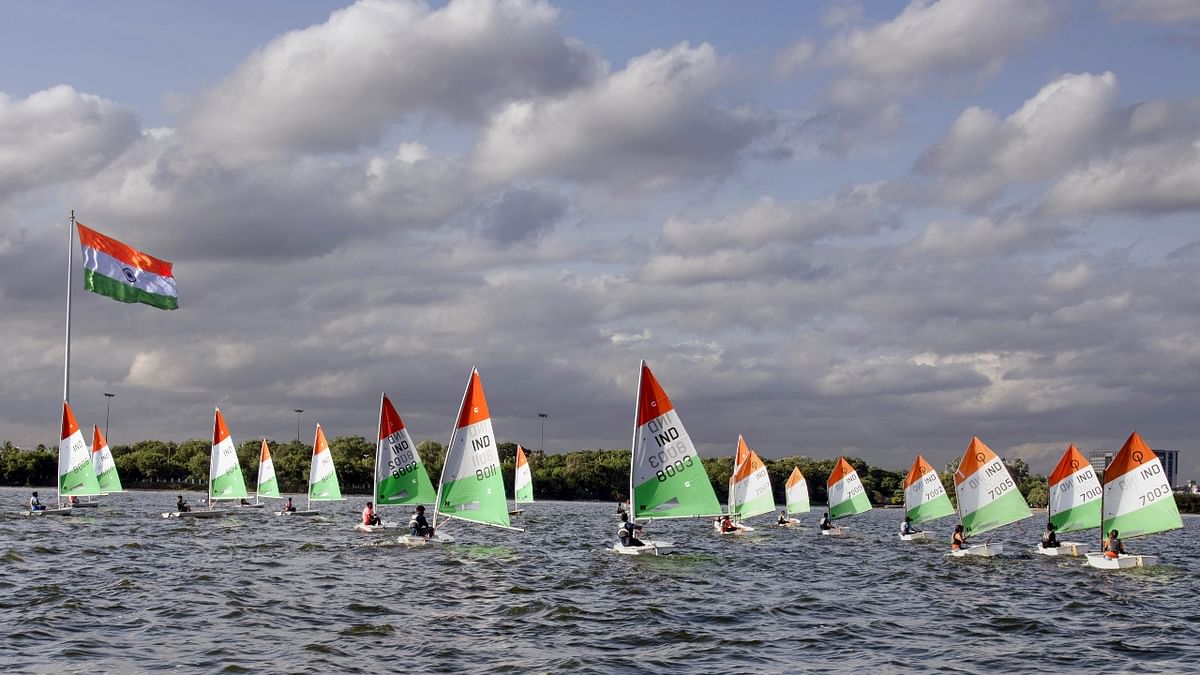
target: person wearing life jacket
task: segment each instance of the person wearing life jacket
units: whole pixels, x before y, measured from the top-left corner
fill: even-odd
[[[178,495],[177,498],[176,507],[178,512],[190,512],[191,508],[184,499],[182,495]]]
[[[282,512],[294,512],[298,509],[293,505],[293,501],[291,497],[288,497],[283,507]]]
[[[79,500],[77,496],[73,495],[69,497],[68,503],[73,506],[79,503]]]
[[[643,527],[630,522],[626,513],[620,513],[621,524],[619,528],[618,534],[621,546],[629,547],[644,546],[645,544],[636,537],[636,532],[642,531]]]
[[[411,536],[420,536],[427,537],[433,535],[433,529],[429,524],[425,514],[425,507],[422,505],[418,505],[415,512],[409,522],[410,532]]]
[[[31,511],[39,511],[46,510],[47,507],[40,502],[37,491],[33,491],[29,502]]]
[[[1122,542],[1118,537],[1118,531],[1114,528],[1110,533],[1105,545],[1104,555],[1108,558],[1113,559],[1118,558],[1120,554],[1125,554],[1125,550]]]
[[[739,528],[732,521],[729,515],[724,515],[720,522],[720,531],[723,533],[736,532]]]
[[[914,534],[917,532],[912,526],[911,517],[906,515],[904,519],[900,525],[900,535],[909,535]]]
[[[834,529],[829,513],[825,512],[820,522],[819,526],[821,530],[829,530]]]
[[[952,550],[957,551],[961,550],[967,545],[965,539],[964,530],[963,526],[961,524],[956,525],[952,536]]]
[[[381,518],[374,512],[372,502],[367,502],[362,512],[362,525],[372,526],[381,525]]]
[[[1048,522],[1042,536],[1040,545],[1042,549],[1057,548],[1059,545],[1056,534],[1056,529],[1054,525]]]

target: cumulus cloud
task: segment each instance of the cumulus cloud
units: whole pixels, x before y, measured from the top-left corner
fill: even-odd
[[[779,53],[774,60],[773,69],[776,76],[783,78],[788,77],[805,70],[813,64],[817,53],[817,48],[814,42],[806,39],[802,39],[790,45]]]
[[[140,135],[140,123],[131,109],[95,95],[79,92],[66,84],[32,93],[26,99],[14,100],[0,91],[0,201],[16,193],[90,176],[119,156]]]
[[[657,49],[630,60],[624,69],[600,78],[590,86],[555,96],[544,96],[512,102],[497,112],[487,123],[473,157],[474,171],[485,180],[500,182],[517,177],[555,176],[575,181],[598,181],[633,191],[653,191],[687,179],[698,180],[726,176],[734,170],[742,151],[774,125],[769,117],[746,108],[727,109],[715,106],[710,97],[725,75],[726,67],[710,44],[693,47],[684,42],[669,49]]]
[[[557,9],[540,0],[453,0],[437,10],[418,0],[363,0],[332,14],[327,22],[281,36],[251,54],[232,74],[203,93],[191,104],[183,130],[214,151],[230,155],[260,157],[296,152],[317,153],[350,151],[379,138],[384,130],[414,113],[429,113],[454,120],[477,121],[495,104],[512,99],[564,91],[589,83],[598,73],[599,61],[579,43],[560,35]]]

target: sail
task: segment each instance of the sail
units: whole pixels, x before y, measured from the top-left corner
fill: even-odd
[[[856,471],[844,457],[840,457],[828,479],[828,502],[831,518],[835,519],[868,511],[872,509],[869,499]]]
[[[936,471],[919,453],[915,459],[905,480],[904,504],[907,516],[915,523],[925,522],[954,514],[955,510]]]
[[[58,471],[59,493],[61,497],[78,496],[94,496],[102,494],[96,476],[89,450],[69,404],[64,401],[58,457]]]
[[[961,521],[967,536],[984,532],[1033,516],[1003,461],[977,437],[973,437],[955,473],[955,485]]]
[[[632,449],[631,468],[632,514],[634,518],[671,518],[721,515],[721,507],[699,456],[670,400],[643,360],[641,364]]]
[[[795,466],[786,483],[785,493],[786,497],[786,508],[788,514],[805,513],[810,512],[809,493],[806,480],[799,468]]]
[[[267,440],[263,437],[260,453],[260,457],[257,481],[257,495],[260,497],[280,497],[279,488]]]
[[[1048,480],[1049,501],[1048,508],[1049,522],[1053,524],[1058,532],[1069,532],[1100,527],[1100,509],[1103,490],[1090,463],[1072,443],[1067,449]]]
[[[94,425],[91,458],[99,489],[104,493],[111,493],[124,492],[114,460],[106,439],[98,426]]]
[[[534,502],[531,471],[523,447],[518,444],[516,452],[516,463],[514,477],[514,499],[515,503],[530,503]]]
[[[473,368],[468,382],[455,427],[448,446],[439,488],[437,509],[440,513],[462,519],[503,527],[510,527],[507,499],[501,474],[496,442],[482,382],[477,370]]]
[[[1182,528],[1182,522],[1173,493],[1160,460],[1135,431],[1130,436],[1104,472],[1103,503],[1103,532],[1119,531],[1120,538],[1127,539]]]
[[[743,437],[739,434],[730,494],[730,512],[741,518],[748,518],[774,511],[774,502],[769,477],[766,466],[755,452],[748,447]]]
[[[342,499],[338,480],[331,451],[320,424],[317,424],[310,469],[309,484],[309,501],[336,501]]]
[[[376,505],[432,504],[437,497],[429,476],[406,427],[385,393],[381,399],[381,405],[374,479]]]
[[[211,501],[237,499],[247,497],[247,491],[234,444],[222,413],[217,407],[214,416],[214,432],[210,458],[209,485],[209,496]]]

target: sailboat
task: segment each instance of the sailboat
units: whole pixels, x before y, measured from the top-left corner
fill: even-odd
[[[267,439],[263,437],[261,444],[256,483],[255,502],[241,505],[242,508],[264,508],[265,504],[261,501],[261,497],[276,498],[281,497]]]
[[[906,517],[915,525],[955,514],[955,510],[936,471],[919,453],[915,459],[905,480],[904,503]],[[927,532],[920,531],[907,534],[899,534],[901,541],[922,541],[930,539]]]
[[[510,516],[520,515],[524,512],[519,505],[525,503],[534,503],[531,471],[523,448],[519,443],[516,450],[516,459],[514,475],[514,508],[508,512]]]
[[[124,491],[122,487],[111,451],[105,438],[98,426],[94,424],[91,454],[92,464],[102,496]],[[88,501],[76,502],[71,504],[72,508],[97,508],[100,502],[89,499]]]
[[[1117,529],[1120,539],[1131,539],[1181,528],[1183,524],[1165,471],[1159,458],[1134,431],[1105,470],[1101,509],[1102,515],[1101,538]],[[1114,558],[1103,552],[1087,552],[1087,565],[1101,569],[1122,569],[1154,565],[1158,556],[1132,554],[1120,554]]]
[[[319,511],[312,508],[312,501],[343,501],[332,454],[321,425],[317,423],[310,466],[308,489],[308,500],[305,510],[279,511],[273,512],[278,516],[319,516]]]
[[[799,525],[801,521],[791,516],[797,514],[810,512],[810,505],[809,492],[806,479],[797,465],[785,483],[785,491],[787,523],[780,523],[781,526],[789,527]]]
[[[404,423],[396,411],[386,394],[382,393],[378,429],[378,439],[373,484],[373,503],[375,507],[431,504],[436,501],[436,494],[426,469]],[[382,520],[380,525],[370,525],[359,522],[354,528],[359,531],[372,532],[384,529]]]
[[[739,435],[735,456],[733,473],[730,478],[729,505],[729,513],[734,519],[734,529],[727,531],[721,530],[721,520],[714,521],[715,528],[723,534],[738,534],[746,532],[752,532],[755,528],[742,524],[744,519],[774,511],[774,502],[769,477],[766,466],[755,452],[749,448],[743,437]]]
[[[857,473],[851,464],[844,457],[840,457],[827,481],[829,514],[833,520],[869,511],[872,507]],[[822,535],[831,536],[845,536],[847,527],[837,526],[820,530]]]
[[[510,526],[507,498],[500,470],[500,464],[494,432],[483,386],[477,369],[473,368],[468,381],[456,422],[447,447],[431,522],[434,532],[432,536],[403,535],[398,539],[402,544],[421,545],[432,543],[453,543],[453,538],[442,532],[440,526],[450,519],[468,521],[519,532],[524,530]],[[439,515],[444,519],[438,523]]]
[[[977,436],[973,437],[955,472],[955,487],[957,498],[957,507],[964,538],[990,531],[999,527],[1031,517],[1032,513],[1003,461]],[[1003,553],[1002,543],[988,542],[983,544],[968,545],[961,549],[952,551],[950,555],[954,557],[972,556],[993,557]]]
[[[97,496],[102,494],[97,481],[88,449],[74,415],[68,403],[64,401],[58,457],[58,499],[83,496]],[[70,505],[61,504],[54,508],[27,511],[29,516],[62,516],[71,515],[72,509]]]
[[[636,404],[630,468],[631,522],[636,524],[637,518],[656,519],[711,517],[722,515],[720,505],[698,454],[668,396],[643,360],[641,364]],[[641,539],[641,545],[627,546],[619,542],[613,547],[616,552],[628,555],[660,555],[672,552],[675,543],[669,541]]]
[[[1071,443],[1048,479],[1048,520],[1055,528],[1057,534],[1091,529],[1100,527],[1100,508],[1103,490],[1091,465],[1075,446]],[[1084,554],[1084,544],[1079,542],[1060,541],[1057,547],[1043,547],[1039,544],[1035,549],[1036,553],[1049,556],[1080,556]]]
[[[230,511],[214,509],[214,503],[218,501],[241,499],[247,496],[245,482],[231,435],[219,406],[214,413],[214,427],[210,461],[208,487],[208,508],[203,510],[194,509],[186,512],[175,511],[162,513],[162,518],[214,518],[228,516]]]

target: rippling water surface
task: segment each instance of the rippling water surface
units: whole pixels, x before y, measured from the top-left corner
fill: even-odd
[[[1038,517],[993,533],[1010,551],[1002,560],[945,559],[951,519],[938,523],[938,544],[901,544],[893,535],[901,512],[881,509],[849,519],[855,535],[844,539],[823,538],[813,529],[779,529],[762,516],[753,535],[722,538],[701,520],[652,523],[651,535],[679,542],[681,554],[662,558],[628,558],[608,551],[615,532],[614,504],[549,502],[533,504],[513,523],[528,529],[524,534],[456,523],[449,527],[460,545],[412,549],[395,544],[395,537],[353,532],[363,497],[331,505],[319,519],[280,518],[252,509],[219,520],[163,520],[158,514],[173,505],[174,493],[139,492],[108,496],[94,513],[66,518],[28,518],[20,514],[29,491],[0,488],[0,671],[340,672],[814,672],[1187,671],[1200,668],[1200,617],[1196,596],[1200,521],[1185,516],[1185,530],[1126,543],[1138,552],[1162,554],[1163,567],[1116,573],[1087,569],[1079,559],[1050,559],[1028,553],[1042,525]]]

